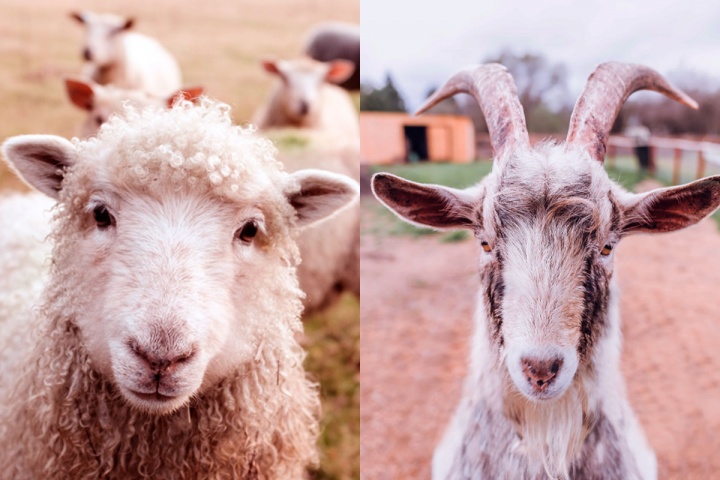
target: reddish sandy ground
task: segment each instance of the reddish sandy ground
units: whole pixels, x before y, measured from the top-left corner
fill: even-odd
[[[459,399],[466,363],[477,280],[474,268],[478,252],[473,240],[450,244],[442,243],[435,237],[412,238],[364,235],[361,254],[362,278],[361,327],[361,462],[363,479],[430,479],[431,455]],[[657,455],[660,479],[720,479],[720,303],[717,296],[720,285],[720,235],[711,219],[683,231],[662,235],[640,235],[624,238],[616,252],[616,271],[622,291],[621,303],[624,338],[623,369],[631,402]]]

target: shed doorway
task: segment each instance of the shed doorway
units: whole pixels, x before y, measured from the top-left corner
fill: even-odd
[[[406,149],[406,161],[410,163],[424,161],[428,161],[427,126],[406,126],[404,128],[404,133]]]

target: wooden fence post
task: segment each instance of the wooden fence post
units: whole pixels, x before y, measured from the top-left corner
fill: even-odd
[[[678,185],[680,182],[680,173],[681,169],[682,151],[680,148],[675,148],[674,153],[673,170],[672,181],[673,185]]]

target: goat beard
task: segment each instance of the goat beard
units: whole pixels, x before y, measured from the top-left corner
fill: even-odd
[[[588,396],[580,378],[576,378],[565,393],[561,397],[549,402],[539,403],[526,398],[516,389],[508,375],[504,396],[505,415],[512,423],[518,437],[515,447],[517,452],[526,456],[531,464],[541,464],[549,477],[567,479],[573,462],[580,455],[584,441],[592,427],[592,417],[588,408]]]

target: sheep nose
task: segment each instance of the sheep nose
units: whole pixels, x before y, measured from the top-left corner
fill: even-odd
[[[305,101],[301,101],[299,105],[299,111],[301,115],[306,115],[309,111],[309,106],[307,102]]]
[[[82,54],[83,54],[83,58],[87,61],[91,61],[92,60],[92,56],[90,51],[88,48],[84,48]]]
[[[136,355],[145,362],[148,368],[155,374],[164,374],[179,364],[186,362],[194,356],[195,351],[194,349],[180,354],[174,355],[167,354],[159,355],[152,353],[135,344],[131,344],[131,348]]]
[[[522,371],[527,380],[533,388],[535,392],[544,392],[555,379],[563,364],[563,359],[558,357],[548,359],[526,358],[521,358]]]

